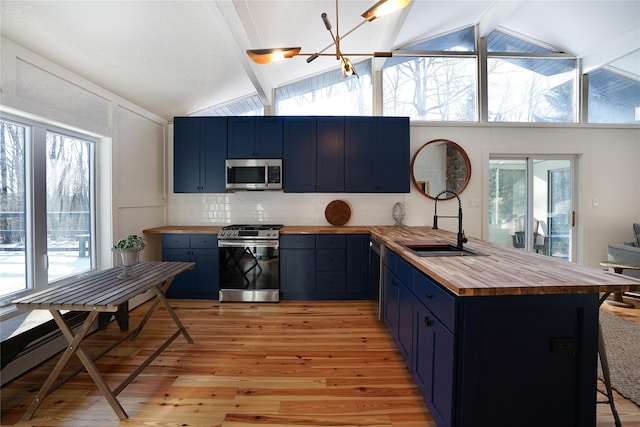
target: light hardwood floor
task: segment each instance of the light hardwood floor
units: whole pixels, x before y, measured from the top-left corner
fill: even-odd
[[[180,337],[172,344],[130,385],[117,397],[131,418],[121,423],[87,374],[82,372],[46,398],[30,422],[19,421],[33,397],[56,361],[56,357],[5,386],[1,391],[1,425],[92,426],[124,425],[129,426],[188,426],[199,425],[233,427],[252,425],[285,426],[435,426],[413,381],[382,323],[376,319],[375,306],[370,302],[282,302],[278,304],[220,304],[215,301],[172,300],[173,306],[196,343],[189,345]],[[99,361],[98,366],[109,384],[116,385],[166,338],[174,331],[166,328],[172,323],[163,309],[158,309],[145,329],[136,341],[127,341]],[[616,394],[615,401],[625,427],[640,427],[640,407]],[[91,352],[97,352],[120,332],[114,322],[105,330],[90,336]],[[614,426],[613,419],[607,405],[598,405],[597,427]],[[625,317],[640,321],[640,308],[623,312]],[[145,313],[144,307],[132,311],[132,326]],[[604,307],[616,313],[622,309]]]

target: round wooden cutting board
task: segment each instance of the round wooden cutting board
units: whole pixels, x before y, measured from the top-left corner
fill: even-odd
[[[337,226],[341,226],[345,224],[349,221],[351,214],[351,209],[348,203],[342,200],[334,200],[328,204],[325,210],[325,217],[330,224]]]

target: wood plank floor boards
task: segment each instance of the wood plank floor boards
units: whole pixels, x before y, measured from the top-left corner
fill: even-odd
[[[368,302],[283,302],[276,304],[219,303],[214,301],[172,300],[172,304],[196,343],[188,344],[179,337],[117,397],[131,419],[120,422],[86,373],[81,373],[46,398],[30,422],[20,421],[33,396],[57,361],[56,357],[8,384],[1,391],[1,425],[98,426],[155,426],[198,425],[232,427],[263,425],[272,427],[319,426],[413,427],[420,426],[435,426],[411,377],[382,322],[376,320],[374,303]],[[173,330],[166,330],[171,321],[165,310],[159,309],[136,341],[127,341],[98,361],[97,365],[111,386],[115,386],[163,341]],[[625,427],[640,427],[640,407],[617,395],[615,400]],[[92,346],[89,352],[96,353],[120,333],[114,322],[107,330],[94,333],[88,340]],[[598,427],[614,426],[613,419],[607,405],[598,405]],[[132,312],[131,325],[135,324],[147,310],[143,305]],[[624,313],[625,317],[640,321],[639,309]]]

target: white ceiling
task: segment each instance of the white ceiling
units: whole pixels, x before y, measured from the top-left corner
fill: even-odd
[[[302,46],[304,52],[315,52],[331,44],[331,39],[320,17],[325,11],[336,29],[335,1],[255,0],[170,1],[22,1],[0,0],[1,31],[2,35],[118,95],[164,118],[194,113],[257,93],[270,103],[272,88],[338,66],[335,58],[322,57],[309,64],[301,57],[266,65],[255,65],[244,53],[245,49],[290,46]],[[640,75],[640,1],[493,1],[415,0],[401,11],[366,24],[342,41],[342,50],[347,53],[366,53],[396,49],[416,41],[466,26],[478,24],[482,35],[500,27],[555,46],[581,58],[587,70],[611,63],[633,74]],[[376,0],[341,0],[339,4],[339,29],[341,35],[362,21],[361,14],[374,4]]]

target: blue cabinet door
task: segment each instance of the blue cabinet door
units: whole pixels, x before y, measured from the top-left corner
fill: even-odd
[[[233,159],[244,158],[282,158],[283,121],[281,117],[261,116],[256,117],[228,117],[228,124],[227,158]]]
[[[375,119],[372,117],[347,117],[345,120],[345,190],[348,192],[374,192],[380,171],[375,169],[378,162],[377,156],[379,155],[377,145],[377,138],[375,126]]]
[[[280,275],[281,299],[295,300],[316,299],[316,282],[315,249],[289,249],[281,248],[279,252],[280,258]]]
[[[347,295],[355,299],[377,299],[379,292],[378,288],[372,289],[369,277],[370,272],[369,267],[369,234],[355,234],[353,235],[347,235],[347,242],[346,263],[347,267],[346,275]]]
[[[316,191],[321,192],[344,192],[345,188],[344,183],[345,174],[344,151],[344,117],[319,117],[317,120],[317,174]]]
[[[316,150],[317,143],[316,126],[316,122],[315,118],[309,117],[285,117],[283,125],[283,192],[312,192],[316,191]]]
[[[186,292],[188,292],[193,281],[193,270],[186,270],[176,276],[166,293],[167,298],[179,298]],[[163,248],[162,253],[162,261],[169,262],[191,262],[190,252],[189,248],[182,249],[172,248]]]
[[[412,371],[414,379],[423,396],[431,414],[438,426],[452,426],[452,420],[454,377],[454,336],[426,307],[416,300],[414,305],[415,321],[415,339],[413,351]]]
[[[192,249],[192,259],[196,264],[192,281],[192,285],[186,294],[190,295],[189,298],[218,299],[219,293],[219,251],[216,247],[215,249]]]
[[[225,165],[227,130],[227,119],[223,117],[174,117],[174,193],[188,193],[205,192],[212,193],[225,191]]]
[[[378,165],[381,171],[380,176],[379,186],[376,190],[381,192],[406,193],[410,192],[410,152],[409,119],[405,117],[381,117],[376,119],[379,150]]]
[[[414,313],[414,297],[409,288],[402,281],[397,288],[398,290],[397,338],[398,347],[403,358],[407,366],[410,367],[413,353],[413,335],[414,329],[413,325]]]
[[[282,158],[283,136],[283,121],[282,117],[261,116],[256,118],[256,149],[257,155],[261,158]]]
[[[200,192],[211,193],[217,193],[226,192],[225,183],[225,164],[227,133],[227,119],[224,117],[202,117],[201,134],[202,139],[200,155],[200,184],[201,188]]]
[[[174,193],[200,192],[200,148],[201,144],[200,131],[200,127],[201,119],[193,117],[174,117]]]
[[[228,117],[227,157],[231,159],[244,158],[255,158],[257,155],[255,144],[256,140],[256,124],[255,117]]]
[[[345,192],[410,192],[410,159],[409,122],[408,118],[386,117],[346,117],[345,122]]]
[[[400,282],[387,266],[385,264],[384,271],[384,277],[383,282],[384,286],[383,319],[389,330],[391,335],[396,342],[398,323],[398,287],[400,286]]]

